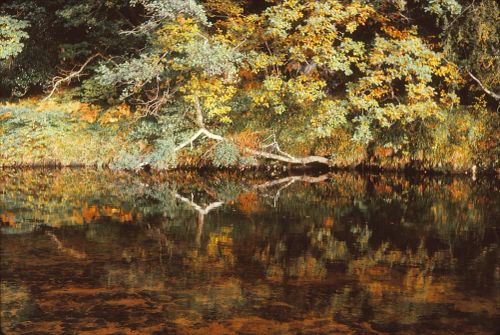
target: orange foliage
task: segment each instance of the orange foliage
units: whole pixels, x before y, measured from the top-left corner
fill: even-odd
[[[95,206],[85,206],[82,208],[82,212],[81,214],[85,222],[90,222],[96,219],[101,216],[100,215],[99,209],[98,207],[94,205]]]
[[[262,211],[262,207],[258,198],[257,194],[254,192],[247,192],[239,195],[238,200],[238,206],[240,210],[244,213],[250,215],[248,214],[256,213]]]
[[[79,224],[89,223],[103,217],[109,217],[123,223],[124,222],[129,222],[133,220],[133,215],[132,213],[116,207],[106,206],[100,207],[96,205],[90,205],[85,204],[81,209],[81,211],[76,210],[72,212],[71,219],[72,221]]]
[[[255,78],[255,74],[251,71],[247,69],[243,68],[239,70],[239,76],[243,79],[251,79]]]
[[[388,25],[383,25],[381,29],[387,34],[391,37],[393,38],[402,40],[411,36],[412,35],[412,31],[406,30],[400,30],[392,26]]]
[[[126,119],[131,117],[132,113],[130,109],[130,106],[125,103],[122,103],[122,104],[107,111],[105,113],[101,119],[100,121],[102,125],[103,124],[113,123],[118,121],[121,119]]]
[[[375,190],[377,194],[378,195],[380,196],[385,195],[389,195],[393,194],[393,190],[391,186],[385,183],[378,183],[374,184],[374,186]]]
[[[332,217],[328,217],[324,220],[323,224],[328,227],[332,227],[334,223],[334,218]]]
[[[15,214],[10,212],[3,212],[5,213],[0,213],[0,222],[5,223],[9,224],[7,225],[15,226]]]
[[[82,103],[80,109],[79,107],[78,113],[80,114],[80,118],[82,121],[86,121],[90,123],[95,123],[98,117],[100,110],[96,106],[86,103]]]
[[[240,148],[257,148],[259,145],[259,140],[258,133],[247,130],[246,130],[242,132],[231,136],[232,138],[235,142]]]
[[[375,157],[389,157],[393,155],[394,154],[394,150],[392,148],[384,147],[377,146],[374,150],[374,153]]]

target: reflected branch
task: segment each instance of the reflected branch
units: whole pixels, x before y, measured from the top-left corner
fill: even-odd
[[[285,184],[279,188],[276,193],[273,197],[273,207],[276,207],[278,201],[281,194],[281,191],[287,188],[294,183],[298,181],[301,181],[309,183],[316,183],[325,181],[329,178],[329,174],[324,174],[316,177],[306,176],[293,176],[287,177],[257,185],[254,186],[255,189],[265,189],[273,186]]]
[[[264,189],[279,185],[281,185],[273,197],[273,207],[276,207],[282,191],[294,183],[299,181],[309,183],[311,184],[325,181],[329,179],[329,174],[325,174],[315,177],[305,175],[301,176],[291,176],[271,181],[266,182],[262,184],[252,186],[253,189]],[[190,199],[175,192],[173,192],[175,198],[187,204],[192,208],[197,211],[198,215],[197,220],[197,231],[195,241],[198,246],[200,243],[202,233],[205,219],[205,215],[206,215],[213,210],[220,207],[226,203],[223,201],[219,201],[213,202],[203,207],[195,202],[192,197]]]
[[[197,230],[195,240],[196,244],[199,245],[201,240],[201,237],[203,229],[205,217],[209,212],[225,204],[225,202],[221,201],[214,202],[204,207],[201,206],[194,202],[194,201],[182,196],[175,192],[175,197],[183,202],[187,204],[198,212],[197,223]]]
[[[56,243],[58,250],[72,257],[79,259],[84,259],[88,256],[83,252],[81,252],[71,248],[65,247],[58,237],[54,234],[51,232],[46,232],[46,235],[50,237]]]
[[[310,183],[317,183],[322,182],[328,180],[329,176],[329,174],[324,174],[316,177],[306,176],[291,176],[271,181],[263,183],[264,184],[255,185],[254,188],[257,189],[261,189],[268,188],[270,187],[287,183],[291,184],[297,181],[300,181]]]
[[[204,207],[203,207],[199,205],[193,201],[185,197],[184,197],[177,193],[175,193],[175,197],[183,202],[188,204],[189,205],[199,213],[203,215],[207,214],[214,209],[224,205],[224,201],[220,201],[214,202]]]

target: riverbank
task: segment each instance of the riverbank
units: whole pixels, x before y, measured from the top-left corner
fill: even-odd
[[[380,172],[385,171],[431,174],[478,174],[498,175],[499,137],[496,115],[479,125],[468,126],[456,116],[456,126],[446,125],[446,136],[421,139],[418,148],[404,147],[393,147],[379,143],[359,144],[340,130],[332,138],[325,140],[310,140],[296,135],[301,132],[299,125],[291,125],[284,130],[278,123],[275,129],[264,130],[258,127],[253,131],[235,123],[231,130],[221,127],[205,131],[212,137],[203,136],[196,137],[197,131],[183,123],[166,125],[144,118],[137,118],[127,105],[105,107],[77,101],[63,95],[54,100],[46,101],[37,97],[0,105],[0,166],[20,168],[39,167],[93,167],[117,170],[149,170],[224,169],[244,170],[249,169],[276,170],[350,170]],[[311,156],[317,163],[303,164]],[[167,133],[162,132],[165,127],[173,128]]]

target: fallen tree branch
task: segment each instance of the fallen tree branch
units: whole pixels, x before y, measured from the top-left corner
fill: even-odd
[[[275,154],[263,151],[253,149],[249,148],[243,148],[243,152],[244,151],[255,156],[257,156],[275,160],[295,164],[302,164],[304,165],[313,163],[317,163],[324,164],[328,165],[328,159],[324,157],[318,156],[309,156],[297,158],[298,157],[292,157],[280,155]]]
[[[483,91],[492,97],[497,100],[500,100],[500,95],[490,90],[484,86],[480,80],[476,77],[468,70],[467,71],[468,73],[471,78],[480,86]]]
[[[317,163],[324,164],[328,165],[328,159],[324,157],[318,156],[294,157],[290,155],[285,153],[281,154],[275,154],[268,152],[245,147],[246,148],[242,148],[243,151],[252,155],[265,158],[293,164],[302,164],[304,165],[313,163]],[[229,140],[219,135],[213,133],[209,131],[205,128],[201,128],[187,140],[177,146],[173,151],[176,152],[189,145],[193,146],[192,145],[194,141],[198,138],[203,135],[210,139],[212,139],[220,142]],[[278,151],[282,152],[281,150]]]
[[[274,148],[278,153],[279,154],[287,157],[291,159],[296,159],[293,156],[281,150],[281,149],[276,138],[276,134],[274,133],[272,134],[273,140],[273,142],[269,144],[262,147],[263,148]]]
[[[318,163],[328,165],[329,163],[327,158],[319,156],[295,157],[281,150],[274,134],[272,143],[264,147],[272,147],[279,153],[276,154],[266,151],[245,147],[241,149],[245,152],[252,155],[265,158],[293,164],[301,164],[305,165],[313,163]],[[195,114],[194,122],[200,129],[188,139],[177,146],[173,151],[176,152],[189,145],[192,146],[194,141],[203,135],[210,139],[220,142],[225,141],[230,141],[230,140],[211,132],[205,128],[205,126],[202,109],[199,99],[196,97],[194,106]]]

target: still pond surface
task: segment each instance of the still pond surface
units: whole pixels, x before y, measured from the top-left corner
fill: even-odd
[[[499,329],[499,300],[500,268],[498,260],[500,223],[500,200],[497,181],[465,178],[407,178],[399,176],[341,173],[310,177],[287,177],[265,178],[256,174],[207,174],[183,173],[152,175],[138,175],[105,171],[63,169],[59,170],[0,171],[1,275],[1,332],[8,334],[495,334]]]

